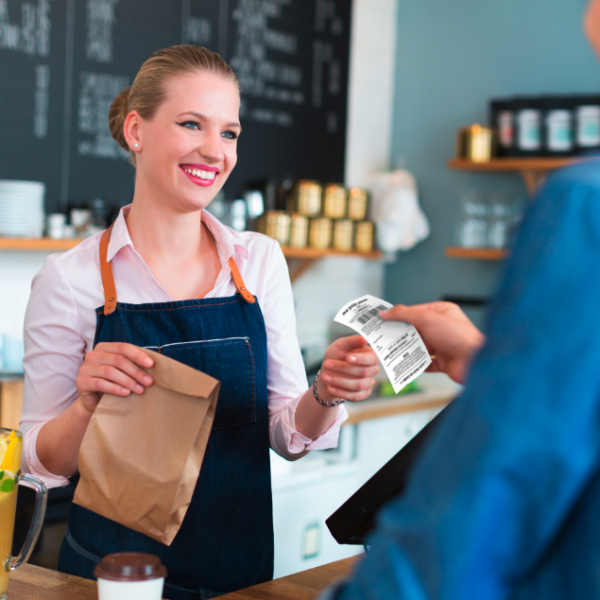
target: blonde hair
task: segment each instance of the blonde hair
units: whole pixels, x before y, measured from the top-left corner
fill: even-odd
[[[239,83],[233,70],[223,59],[220,55],[211,51],[204,47],[192,45],[178,45],[162,49],[156,52],[145,61],[139,71],[131,87],[124,90],[114,99],[110,106],[108,119],[110,132],[114,140],[125,150],[130,152],[131,163],[135,164],[135,153],[131,152],[124,135],[124,125],[127,115],[133,110],[137,111],[143,119],[151,119],[166,96],[166,90],[165,81],[170,77],[184,73],[207,72],[215,73],[234,83],[239,91]]]

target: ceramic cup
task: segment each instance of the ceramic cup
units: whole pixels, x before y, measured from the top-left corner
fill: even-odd
[[[150,554],[131,552],[108,554],[95,569],[94,574],[98,581],[98,588],[99,600],[161,600],[165,578],[167,573],[159,558]]]

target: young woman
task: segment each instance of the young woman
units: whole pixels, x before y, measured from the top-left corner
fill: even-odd
[[[358,401],[369,397],[378,368],[376,356],[359,336],[337,340],[327,351],[315,391],[308,389],[295,331],[292,292],[285,260],[277,242],[252,232],[235,233],[203,210],[220,190],[236,163],[236,146],[239,133],[239,87],[233,71],[218,55],[197,46],[176,46],[156,52],[143,65],[132,86],[114,100],[108,117],[113,138],[130,153],[136,172],[134,199],[107,231],[89,238],[67,253],[51,256],[35,279],[26,318],[25,401],[21,427],[26,435],[23,469],[43,478],[50,486],[65,485],[78,468],[78,450],[91,417],[103,393],[122,395],[141,394],[153,381],[141,368],[153,364],[137,347],[149,347],[220,379],[221,389],[215,421],[193,499],[179,533],[169,547],[73,504],[60,557],[60,570],[92,579],[95,564],[106,554],[117,551],[144,551],[160,556],[169,573],[164,595],[172,600],[212,597],[272,578],[273,542],[269,447],[292,461],[312,449],[335,447],[345,413],[342,400]]]

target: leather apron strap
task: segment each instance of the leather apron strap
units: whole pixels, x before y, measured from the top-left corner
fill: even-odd
[[[111,262],[107,260],[108,248],[110,240],[110,236],[113,225],[104,231],[100,241],[100,269],[105,298],[104,311],[104,315],[107,316],[115,311],[117,304],[117,294]]]
[[[230,267],[233,280],[236,288],[242,297],[247,303],[252,304],[256,302],[256,300],[252,294],[248,291],[245,285],[238,268],[233,257],[229,257],[228,263]]]
[[[116,310],[117,302],[117,294],[111,262],[107,260],[108,248],[113,224],[103,233],[100,242],[100,269],[105,298],[104,311],[105,316],[112,314]],[[246,288],[234,258],[230,256],[228,262],[236,289],[247,303],[252,304],[256,302],[255,298]]]

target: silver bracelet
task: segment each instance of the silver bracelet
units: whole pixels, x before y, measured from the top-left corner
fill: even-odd
[[[328,402],[322,399],[319,395],[317,389],[317,383],[319,379],[320,373],[320,369],[316,375],[312,386],[313,394],[316,401],[323,406],[328,408],[338,406],[347,401],[341,398],[334,402]]]

